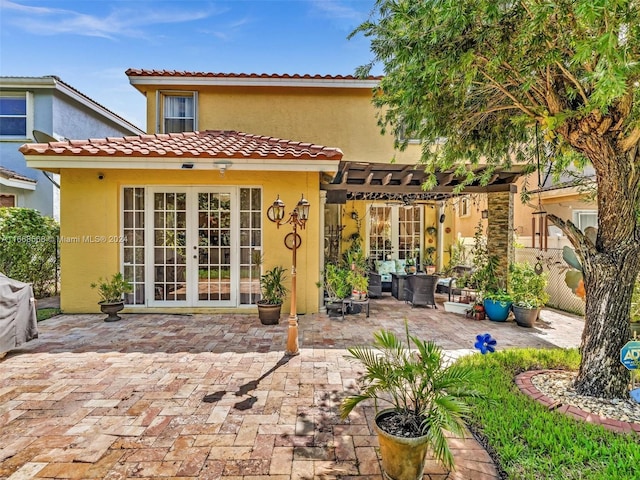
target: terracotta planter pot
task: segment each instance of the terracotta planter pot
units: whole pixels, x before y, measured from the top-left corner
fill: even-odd
[[[102,313],[109,315],[103,320],[106,322],[112,322],[121,320],[121,317],[117,315],[117,311],[118,312],[124,309],[124,301],[113,303],[105,303],[101,302],[99,303]]]
[[[279,324],[279,321],[281,313],[281,304],[264,304],[258,303],[258,313],[260,321],[264,325],[274,325]]]
[[[396,412],[392,409],[386,409],[381,411],[376,415],[375,428],[378,435],[382,460],[382,467],[385,478],[392,480],[415,480],[422,479],[425,462],[429,448],[428,436],[424,436],[413,438],[398,437],[390,434],[381,429],[378,425],[378,419],[391,415]]]

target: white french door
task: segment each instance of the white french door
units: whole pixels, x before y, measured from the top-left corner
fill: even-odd
[[[422,242],[423,211],[421,206],[410,206],[374,204],[369,206],[367,245],[369,256],[376,260],[416,258],[420,254]]]
[[[147,219],[145,223],[152,227],[146,229],[147,258],[146,293],[150,306],[233,306],[237,305],[238,265],[238,226],[237,189],[229,187],[214,188],[192,187],[166,187],[160,188],[149,188],[149,206],[146,210]]]

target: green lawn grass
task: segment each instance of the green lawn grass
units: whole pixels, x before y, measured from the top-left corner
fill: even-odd
[[[467,356],[459,361],[472,364],[478,371],[483,384],[479,386],[486,394],[486,398],[469,400],[472,406],[471,429],[479,435],[509,479],[525,480],[529,479],[588,480],[640,479],[640,436],[636,434],[617,434],[598,426],[575,420],[558,412],[551,411],[520,392],[514,381],[514,377],[523,371],[537,369],[554,369],[577,370],[580,359],[577,350],[551,350],[513,349],[492,354]]]
[[[47,319],[62,313],[60,309],[58,308],[44,308],[36,310],[37,316],[37,321],[39,322]]]

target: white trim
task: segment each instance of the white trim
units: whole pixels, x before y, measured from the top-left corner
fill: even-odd
[[[26,190],[36,190],[36,183],[28,181],[10,178],[0,177],[0,184],[9,187],[21,189]]]
[[[165,76],[129,76],[130,84],[134,86],[138,85],[155,86],[264,86],[291,87],[330,88],[373,88],[379,85],[379,80],[322,79],[312,78],[307,79],[303,78],[267,78],[245,77],[240,78],[236,77],[215,77]]]
[[[185,156],[184,158],[174,157],[167,158],[159,157],[128,157],[124,156],[112,157],[70,156],[61,158],[55,155],[25,155],[27,166],[38,169],[54,169],[63,168],[86,169],[113,169],[170,170],[182,170],[182,163],[194,163],[194,168],[189,170],[203,170],[208,171],[221,169],[214,163],[224,158],[208,158],[204,159]],[[264,159],[242,158],[227,158],[230,164],[226,171],[291,171],[314,172],[333,172],[337,171],[339,160],[312,159]]]
[[[181,133],[179,132],[165,132],[165,128],[164,99],[167,97],[191,97],[193,102],[193,130],[190,131],[198,131],[198,91],[188,90],[158,90],[156,93],[156,133]]]

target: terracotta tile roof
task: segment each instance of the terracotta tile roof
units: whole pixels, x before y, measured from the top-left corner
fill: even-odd
[[[294,159],[340,160],[343,154],[340,149],[264,136],[253,135],[234,131],[210,131],[132,136],[101,139],[78,140],[22,145],[19,150],[25,155],[60,155],[121,157],[204,158]]]
[[[22,175],[12,170],[4,168],[5,167],[0,167],[0,177],[12,180],[17,180],[36,184],[38,182],[31,178]]]
[[[383,76],[369,76],[363,79],[352,75],[333,75],[287,74],[227,73],[203,72],[176,71],[174,70],[134,69],[130,68],[124,73],[128,76],[151,76],[174,77],[199,77],[222,78],[251,79],[295,79],[324,80],[380,80]]]

